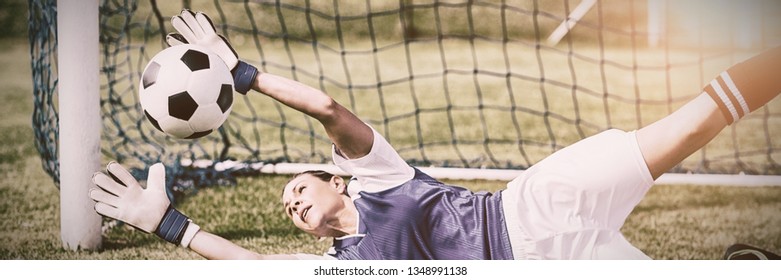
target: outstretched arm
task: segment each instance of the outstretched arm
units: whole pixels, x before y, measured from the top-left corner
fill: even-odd
[[[638,130],[636,138],[653,179],[657,178],[711,141],[723,129],[749,113],[763,106],[778,95],[781,91],[781,47],[777,47],[731,67],[723,72],[704,88],[700,95],[667,117]]]
[[[194,237],[189,246],[190,249],[202,256],[208,259],[227,260],[245,259],[268,260],[294,260],[299,259],[294,255],[285,254],[273,255],[262,255],[248,250],[239,246],[234,243],[219,236],[200,230]]]
[[[204,231],[186,216],[171,206],[165,190],[165,173],[163,165],[159,163],[151,166],[145,188],[123,167],[114,161],[107,165],[106,172],[98,172],[94,174],[92,180],[98,187],[90,189],[88,196],[96,202],[94,208],[101,215],[127,223],[146,233],[153,233],[168,242],[190,249],[208,259],[284,259],[291,260],[305,258],[309,259],[324,258],[323,256],[297,254],[293,255],[261,255],[243,248],[221,237]]]
[[[369,153],[373,142],[373,132],[367,125],[324,93],[320,91],[292,80],[266,73],[259,72],[257,68],[239,59],[238,54],[231,46],[226,38],[218,34],[210,18],[205,13],[183,10],[179,15],[172,17],[172,26],[180,33],[169,33],[166,38],[169,45],[192,44],[198,45],[206,48],[217,54],[227,65],[234,77],[235,90],[245,95],[250,88],[263,93],[294,109],[298,110],[315,118],[321,122],[330,138],[341,154],[349,158],[359,158]]]
[[[267,73],[261,73],[256,76],[253,89],[269,96],[282,103],[317,119],[323,126],[336,147],[346,158],[359,158],[369,153],[373,142],[373,133],[370,127],[349,111],[323,92],[293,80]]]

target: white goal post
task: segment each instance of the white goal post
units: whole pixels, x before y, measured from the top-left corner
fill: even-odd
[[[554,45],[558,44],[563,37],[568,34],[571,29],[575,26],[592,7],[596,4],[597,0],[582,0],[576,7],[560,24],[550,35],[547,40],[549,45]]]
[[[100,112],[99,33],[99,0],[57,0],[58,69],[59,139],[61,239],[65,249],[75,250],[84,249],[91,250],[100,248],[102,241],[101,233],[102,219],[94,210],[94,204],[88,196],[88,190],[94,185],[91,181],[92,174],[100,169],[100,146],[102,122]]]

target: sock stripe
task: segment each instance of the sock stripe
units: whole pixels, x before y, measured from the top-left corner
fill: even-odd
[[[709,84],[704,87],[702,94],[707,94],[716,104],[719,110],[722,114],[727,122],[730,124],[734,122],[734,120],[726,107],[726,106],[721,100]]]
[[[734,96],[738,101],[738,103],[742,109],[744,113],[743,115],[748,114],[750,111],[748,106],[743,96],[731,78],[731,77],[727,71],[723,71],[720,76]]]
[[[719,84],[716,79],[715,79],[711,81],[710,85],[711,87],[719,97],[728,110],[732,117],[733,121],[733,122],[739,119],[737,112],[733,104],[729,99],[724,91]]]
[[[738,102],[735,96],[729,88],[725,83],[721,77],[714,78],[718,83],[720,87],[725,93],[731,104],[735,107],[738,118],[741,118],[746,114],[741,107],[737,105],[739,103]]]

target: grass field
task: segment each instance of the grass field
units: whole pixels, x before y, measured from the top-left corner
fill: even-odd
[[[40,160],[32,143],[33,134],[30,122],[32,103],[28,45],[25,41],[0,40],[0,63],[5,66],[0,69],[0,111],[3,115],[0,124],[0,170],[3,178],[0,184],[0,259],[202,259],[198,255],[126,227],[115,227],[105,232],[103,249],[93,252],[87,251],[75,252],[63,250],[59,238],[59,194],[52,181],[41,169]],[[738,242],[752,244],[781,253],[781,188],[756,188],[697,186],[672,186],[660,185],[654,187],[631,215],[622,231],[633,244],[655,259],[719,259],[727,245]],[[236,187],[206,188],[180,202],[178,207],[201,225],[205,229],[260,253],[321,253],[330,246],[329,242],[320,242],[296,229],[284,216],[279,205],[279,189],[288,179],[283,176],[260,176],[253,178],[242,178]],[[503,187],[503,182],[481,181],[458,181],[449,183],[466,186],[470,189],[496,191]]]

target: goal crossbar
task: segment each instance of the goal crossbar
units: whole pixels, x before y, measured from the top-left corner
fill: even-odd
[[[655,180],[655,184],[662,185],[692,185],[715,186],[753,187],[781,187],[781,176],[769,175],[725,174],[698,174],[666,173]],[[335,165],[330,164],[284,163],[263,163],[249,164],[232,161],[226,161],[215,164],[214,168],[218,170],[231,170],[252,169],[261,174],[289,175],[303,172],[309,170],[320,170],[341,176],[352,176]],[[499,181],[510,181],[523,174],[524,170],[497,169],[456,168],[450,167],[415,167],[433,177],[442,180],[476,180]],[[191,166],[199,168],[208,168],[212,166],[212,161],[198,161],[194,162],[184,162],[182,166]]]

